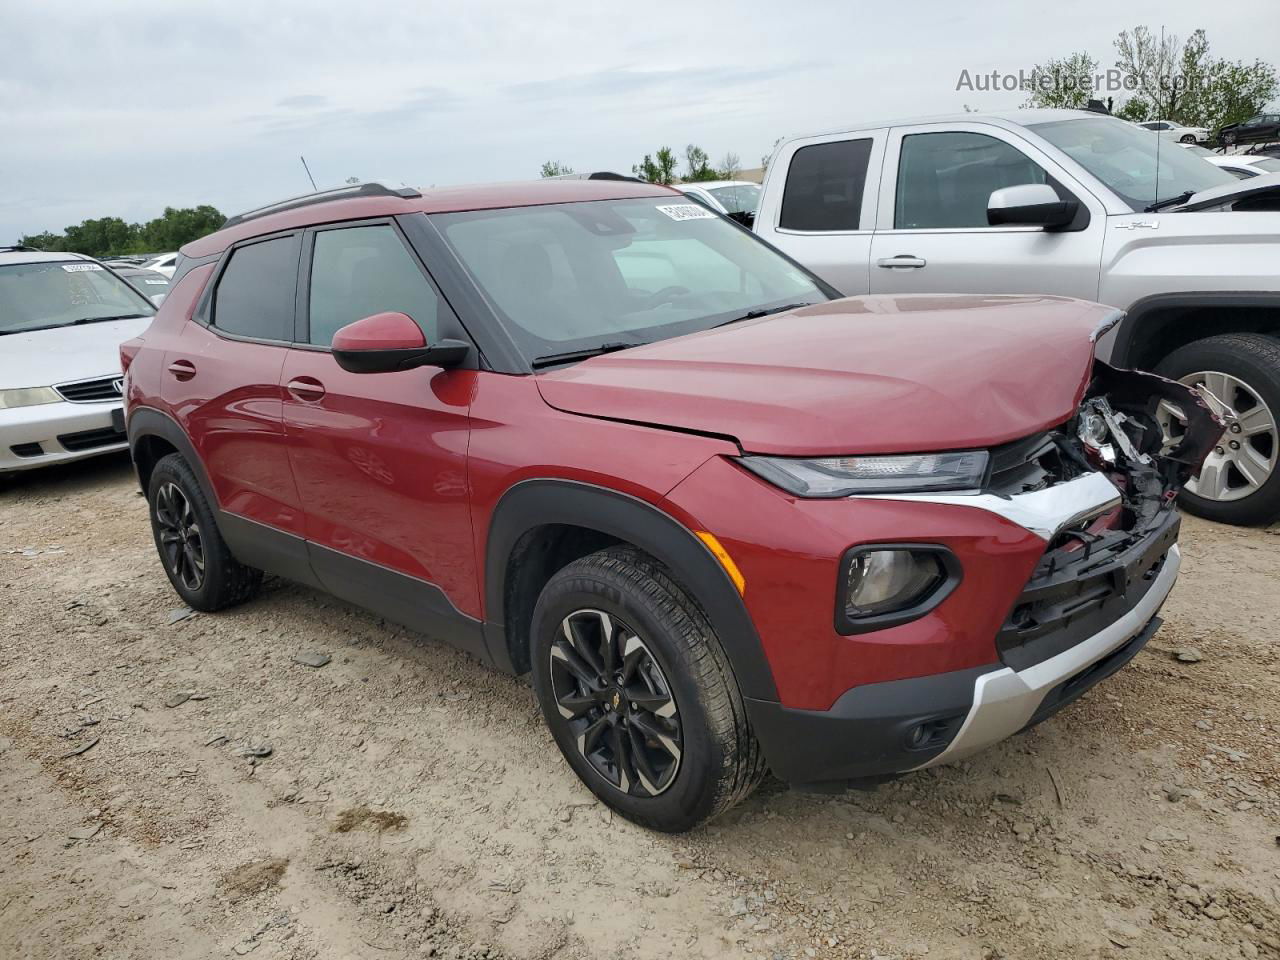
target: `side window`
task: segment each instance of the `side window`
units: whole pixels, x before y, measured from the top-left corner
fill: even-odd
[[[799,148],[792,157],[784,188],[779,224],[780,228],[804,231],[845,231],[859,229],[862,201],[872,140],[868,138],[812,145]]]
[[[297,238],[290,236],[258,242],[235,249],[215,291],[212,322],[215,327],[228,333],[249,337],[288,342],[293,340],[297,267]]]
[[[910,134],[903,138],[900,152],[894,221],[895,229],[964,228],[988,228],[987,207],[990,195],[995,190],[1016,185],[1049,183],[1045,171],[1012,146],[991,136],[960,132]]]
[[[421,327],[429,343],[437,340],[437,295],[395,230],[389,224],[317,231],[314,236],[309,299],[309,343],[328,347],[338,329],[364,317],[383,312],[399,312],[409,316]]]

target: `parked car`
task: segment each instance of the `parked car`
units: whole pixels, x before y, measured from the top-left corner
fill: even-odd
[[[1158,132],[1167,138],[1183,143],[1208,143],[1211,139],[1211,133],[1207,128],[1199,127],[1192,127],[1165,120],[1139,122],[1137,126],[1147,130]]]
[[[1253,143],[1266,143],[1280,140],[1280,113],[1267,113],[1256,115],[1240,123],[1223,126],[1218,132],[1217,139],[1221,144],[1228,146]]]
[[[1174,494],[1222,432],[1189,387],[1093,363],[1094,339],[1117,315],[1111,307],[1045,296],[844,299],[809,271],[674,190],[633,181],[546,181],[424,192],[368,184],[270,205],[184,247],[174,287],[145,336],[124,344],[128,431],[163,570],[186,604],[210,612],[248,599],[268,571],[335,594],[516,674],[531,671],[540,709],[569,765],[595,794],[625,817],[658,830],[685,830],[746,797],[768,768],[792,783],[866,781],[961,758],[1045,718],[1132,658],[1151,635],[1179,565]],[[1173,408],[1178,428],[1162,433],[1154,414]]]
[[[1123,120],[1082,111],[1031,110],[880,123],[792,139],[779,146],[765,180],[754,231],[846,294],[1045,293],[1102,301],[1128,313],[1100,346],[1105,360],[1209,388],[1231,436],[1182,495],[1187,509],[1220,522],[1262,524],[1280,518],[1280,431],[1280,273],[1280,184],[1273,175],[1242,181],[1174,145],[1164,144]]]
[[[1262,154],[1232,154],[1224,155],[1214,154],[1203,159],[1231,173],[1239,179],[1246,179],[1280,172],[1280,159]]]
[[[158,255],[153,258],[142,263],[141,266],[145,268],[162,274],[168,277],[172,278],[174,274],[176,263],[179,255],[176,251]]]
[[[170,284],[170,277],[156,271],[132,266],[119,266],[110,264],[114,272],[155,304],[160,305],[168,291]]]
[[[715,212],[732,218],[748,227],[752,225],[759,202],[760,190],[759,184],[747,181],[704,181],[676,184],[675,188]]]
[[[73,253],[48,253],[24,248],[0,247],[0,474],[126,449],[121,394],[120,343],[144,331],[154,312],[153,304],[94,259]]]

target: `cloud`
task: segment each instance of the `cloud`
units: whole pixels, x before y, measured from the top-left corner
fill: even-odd
[[[329,102],[329,98],[321,95],[305,94],[287,97],[277,101],[276,106],[283,109],[292,110],[306,110],[326,106]]]

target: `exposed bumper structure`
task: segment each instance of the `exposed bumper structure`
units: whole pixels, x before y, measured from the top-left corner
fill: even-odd
[[[940,754],[920,765],[917,769],[962,759],[1001,741],[1050,715],[1131,659],[1159,625],[1155,617],[1175,583],[1180,566],[1180,552],[1175,544],[1169,551],[1150,588],[1133,608],[1105,629],[1060,654],[1024,670],[1015,671],[1007,667],[979,676],[974,685],[972,706],[954,739]],[[1117,662],[1104,664],[1112,669],[1093,670],[1119,651],[1130,654]],[[1130,650],[1124,649],[1139,637],[1143,642]]]

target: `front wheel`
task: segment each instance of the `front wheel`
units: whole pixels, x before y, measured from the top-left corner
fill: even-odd
[[[1189,481],[1179,500],[1189,512],[1220,522],[1241,525],[1267,524],[1280,518],[1280,469],[1276,469],[1280,448],[1280,340],[1260,334],[1242,333],[1213,336],[1178,348],[1156,367],[1156,373],[1199,389],[1210,407],[1228,426],[1217,446],[1207,457],[1198,476]]]
[[[567,565],[550,579],[536,603],[532,625],[532,668],[534,685],[545,720],[566,760],[589,789],[616,812],[643,826],[666,832],[682,832],[722,812],[750,794],[766,772],[758,744],[748,726],[742,700],[725,653],[701,609],[659,562],[635,549],[619,547],[596,552]]]
[[[1186,144],[1192,144],[1196,142],[1196,137],[1192,134],[1187,134],[1180,137],[1180,142]]]

